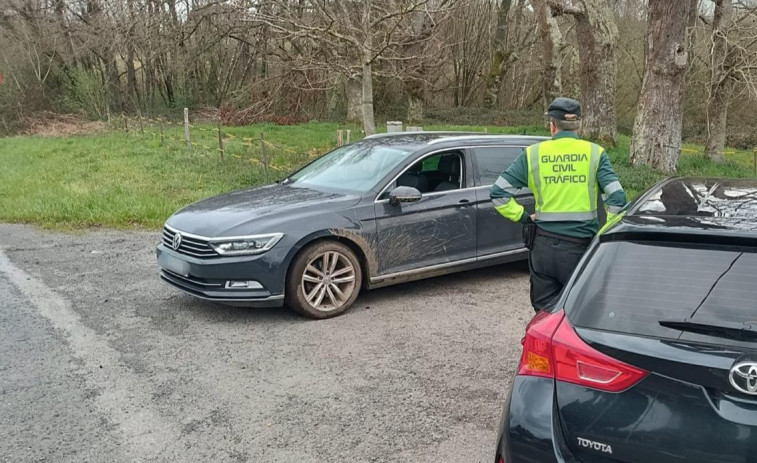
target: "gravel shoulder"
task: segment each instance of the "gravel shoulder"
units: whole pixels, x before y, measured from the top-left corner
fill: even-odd
[[[159,233],[102,231],[73,234],[48,233],[24,225],[0,225],[0,453],[3,461],[181,461],[330,462],[347,461],[488,462],[495,444],[496,428],[511,372],[517,362],[523,329],[530,317],[527,266],[520,264],[506,265],[365,292],[347,315],[324,321],[308,321],[284,309],[254,309],[226,307],[188,297],[158,282],[154,253]]]

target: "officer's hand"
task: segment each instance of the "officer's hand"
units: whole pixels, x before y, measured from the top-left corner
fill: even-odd
[[[535,214],[532,214],[530,215],[531,221],[535,222],[536,216]]]

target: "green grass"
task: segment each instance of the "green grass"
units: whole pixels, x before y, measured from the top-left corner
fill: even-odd
[[[161,147],[159,135],[150,127],[143,137],[138,131],[60,138],[24,137],[0,138],[0,221],[35,224],[54,229],[77,229],[96,226],[156,229],[177,209],[199,199],[224,192],[265,183],[266,177],[260,158],[260,133],[265,132],[265,139],[285,149],[267,147],[267,157],[272,166],[267,179],[272,180],[281,177],[292,168],[307,161],[310,155],[325,151],[335,144],[336,124],[307,124],[300,127],[264,125],[241,128],[229,128],[228,132],[237,138],[226,141],[226,157],[221,162],[216,132],[193,130],[192,137],[196,144],[189,153],[183,140],[183,128],[167,128],[165,145]],[[242,137],[254,138],[255,142],[245,142]]]
[[[209,125],[198,126],[192,129],[193,150],[189,153],[183,139],[183,129],[179,126],[165,126],[165,143],[161,146],[157,124],[145,127],[144,136],[132,122],[130,134],[120,132],[63,138],[23,137],[0,138],[0,221],[34,224],[49,228],[69,230],[97,227],[158,229],[169,215],[188,203],[223,192],[255,186],[279,177],[336,145],[336,129],[352,129],[352,141],[360,138],[360,127],[316,122],[294,126],[279,126],[268,124],[224,128],[226,157],[221,161],[216,131]],[[703,155],[683,154],[678,175],[754,177],[751,152],[740,152],[729,156],[728,162],[718,165],[707,162]],[[621,136],[617,147],[608,151],[631,199],[665,175],[652,169],[631,167],[628,161],[629,138]],[[488,133],[545,134],[541,128],[486,127]],[[450,130],[483,131],[482,127],[460,126],[424,126],[428,130]],[[266,135],[266,160],[271,164],[267,177],[263,168],[260,145],[260,133]]]

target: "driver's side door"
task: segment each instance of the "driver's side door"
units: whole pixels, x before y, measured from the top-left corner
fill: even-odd
[[[475,191],[472,187],[472,168],[466,150],[452,150],[426,155],[407,168],[386,187],[375,203],[375,209],[378,239],[379,273],[385,275],[467,260],[474,260],[476,252],[476,230]],[[410,186],[418,189],[422,195],[419,201],[390,204],[389,194],[395,186]]]

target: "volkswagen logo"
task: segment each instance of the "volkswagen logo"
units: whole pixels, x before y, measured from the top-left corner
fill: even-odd
[[[757,362],[742,362],[735,365],[730,372],[730,382],[736,390],[743,393],[753,395],[757,395]]]
[[[182,241],[182,237],[180,233],[177,232],[174,236],[172,242],[172,247],[174,250],[178,250],[180,246]]]

